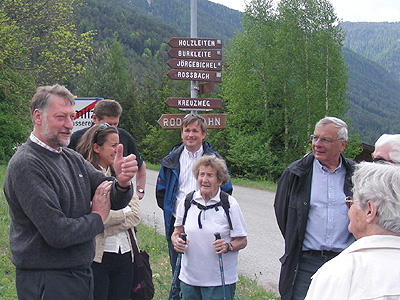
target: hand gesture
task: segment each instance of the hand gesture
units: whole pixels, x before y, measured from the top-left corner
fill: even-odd
[[[120,186],[125,187],[129,186],[131,182],[131,179],[134,177],[138,170],[137,162],[136,157],[133,153],[128,156],[123,158],[123,146],[124,145],[120,144],[117,147],[117,152],[114,161],[114,168],[117,178],[118,182]]]
[[[103,181],[97,188],[94,195],[92,202],[92,208],[91,213],[96,213],[100,215],[102,219],[103,223],[104,222],[108,215],[111,207],[110,198],[110,192],[113,181]]]

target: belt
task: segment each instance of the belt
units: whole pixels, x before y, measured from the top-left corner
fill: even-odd
[[[328,257],[332,258],[338,255],[340,253],[338,252],[331,251],[325,250],[305,250],[307,251],[303,251],[303,253],[308,253],[310,255],[324,257]]]

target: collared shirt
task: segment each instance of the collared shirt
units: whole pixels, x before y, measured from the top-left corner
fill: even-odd
[[[176,217],[176,210],[179,204],[185,197],[188,193],[194,190],[198,191],[198,185],[197,180],[194,176],[192,171],[195,161],[203,155],[204,151],[202,145],[197,151],[193,153],[187,150],[186,145],[181,154],[179,159],[180,167],[179,182],[179,186],[176,198],[176,200],[173,212],[173,216]]]
[[[333,299],[348,300],[372,299],[377,300],[400,300],[400,237],[389,235],[374,235],[363,237],[356,241],[336,257],[326,263],[314,274],[305,300],[329,300]]]
[[[58,150],[48,145],[40,140],[31,132],[30,136],[30,140],[36,144],[37,144],[42,147],[52,152],[57,153],[61,153],[62,149],[62,147],[60,147],[60,150]]]
[[[310,206],[307,223],[306,231],[302,249],[305,250],[330,250],[339,252],[348,247],[354,240],[353,236],[349,233],[348,229],[349,219],[347,214],[348,210],[345,204],[344,182],[345,180],[346,170],[342,163],[341,158],[337,168],[331,174],[319,161],[315,159],[313,165]]]

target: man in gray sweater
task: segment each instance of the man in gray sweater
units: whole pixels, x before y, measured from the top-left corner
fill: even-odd
[[[65,87],[58,85],[39,87],[31,101],[31,112],[34,128],[26,143],[21,146],[9,162],[4,183],[4,192],[9,205],[9,210],[11,218],[10,237],[11,260],[16,267],[16,286],[19,300],[31,299],[74,300],[93,299],[93,278],[90,267],[94,256],[94,237],[104,230],[103,222],[107,217],[110,209],[120,209],[126,206],[132,197],[131,180],[137,172],[137,163],[134,155],[123,157],[123,146],[119,144],[114,162],[116,179],[105,177],[102,172],[98,171],[80,155],[71,149],[65,148],[69,143],[75,113],[73,96]]]

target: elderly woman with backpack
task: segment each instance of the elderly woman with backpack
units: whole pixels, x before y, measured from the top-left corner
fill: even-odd
[[[220,187],[228,181],[229,177],[224,160],[213,155],[205,155],[197,160],[193,168],[193,173],[198,182],[199,191],[190,192],[178,207],[174,233],[171,238],[175,249],[178,253],[183,253],[179,278],[181,282],[180,286],[183,300],[228,299],[234,299],[236,284],[238,277],[237,271],[238,251],[247,246],[247,228],[240,208],[236,200],[221,190]],[[185,242],[185,234],[187,237]]]

